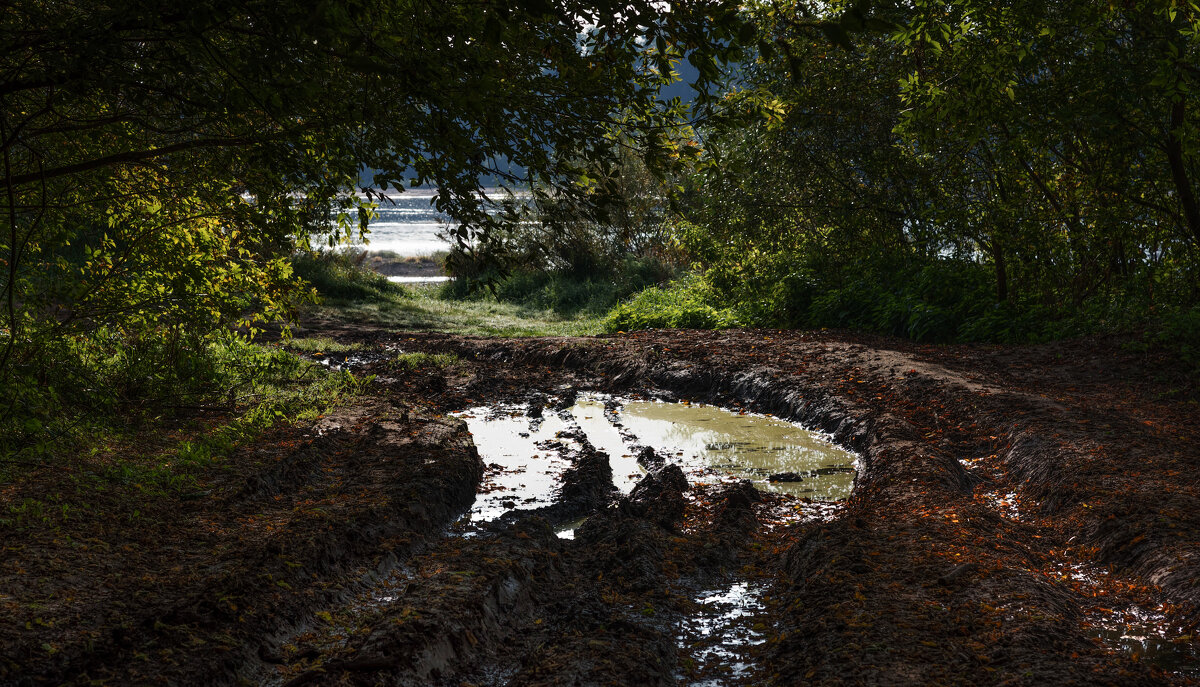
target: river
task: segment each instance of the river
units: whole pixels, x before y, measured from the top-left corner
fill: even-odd
[[[381,201],[376,209],[376,215],[368,224],[369,232],[366,241],[357,241],[351,244],[352,248],[377,252],[391,252],[400,257],[426,256],[448,250],[450,245],[445,236],[458,225],[454,220],[434,207],[435,190],[418,188],[402,193],[390,193],[387,200]],[[504,191],[498,188],[484,188],[483,193],[490,198],[502,197]]]

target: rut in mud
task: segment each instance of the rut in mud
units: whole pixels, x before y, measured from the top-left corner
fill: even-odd
[[[457,414],[467,422],[486,467],[475,505],[448,530],[446,540],[415,560],[400,577],[403,588],[393,578],[335,611],[340,619],[321,632],[309,632],[286,643],[297,660],[285,674],[289,685],[327,682],[331,672],[407,684],[518,684],[562,681],[564,669],[583,682],[614,681],[633,684],[728,684],[762,678],[754,657],[766,635],[764,596],[769,576],[764,550],[767,532],[837,512],[834,500],[813,501],[809,495],[846,497],[853,481],[855,456],[790,423],[742,411],[732,412],[699,405],[571,394],[563,397],[532,393],[526,403],[476,407]]]
[[[470,361],[470,369],[435,383],[442,408],[478,408],[487,401],[513,403],[507,415],[518,425],[549,406],[561,412],[563,387],[626,395],[653,392],[769,412],[818,425],[863,454],[861,486],[844,508],[809,500],[807,517],[788,523],[789,499],[739,483],[690,479],[687,491],[663,475],[650,475],[640,493],[644,506],[606,485],[612,504],[579,524],[579,508],[530,501],[530,517],[499,516],[485,536],[449,543],[457,566],[487,555],[492,540],[545,556],[522,567],[528,597],[521,596],[495,617],[506,619],[448,642],[456,649],[434,669],[417,676],[392,661],[366,679],[415,684],[422,680],[453,684],[744,684],[845,681],[877,684],[1043,682],[1150,684],[1187,682],[1195,664],[1184,605],[1156,628],[1176,665],[1145,663],[1140,654],[1097,641],[1113,627],[1110,616],[1096,616],[1097,604],[1121,599],[1113,584],[1096,596],[1053,573],[1062,558],[1038,539],[1061,552],[1066,539],[1031,519],[1012,517],[1013,504],[1038,509],[1025,484],[1005,493],[1003,475],[983,469],[1000,438],[996,434],[973,445],[946,446],[936,424],[963,421],[934,407],[931,429],[910,415],[864,407],[854,395],[870,389],[871,376],[854,367],[833,385],[780,375],[775,369],[700,364],[666,355],[667,345],[563,340],[520,342],[414,337],[398,345],[413,350],[449,350]],[[594,446],[581,445],[564,463],[611,470],[616,480],[631,476],[617,461],[595,460]],[[502,597],[485,564],[460,572],[477,582],[479,599]],[[410,610],[437,606],[427,597],[445,593],[437,583],[410,587]],[[914,367],[891,372],[920,391],[921,373]],[[445,570],[440,553],[417,566],[418,570]],[[572,530],[575,541],[551,540],[555,527]],[[467,627],[468,621],[432,622],[433,626]],[[457,604],[449,617],[477,615]],[[596,407],[590,419],[613,412]],[[363,647],[350,647],[346,656],[362,654]],[[964,392],[980,393],[965,379]],[[562,494],[582,491],[560,484]]]
[[[123,627],[104,637],[39,625],[64,622],[69,604],[14,609],[15,621],[33,628],[7,643],[0,684],[25,675],[60,683],[148,684],[199,674],[216,683],[461,685],[656,684],[1188,684],[1197,675],[1200,559],[1200,437],[1186,405],[1155,400],[1138,363],[1109,350],[1101,367],[1071,349],[931,349],[835,334],[678,332],[599,339],[497,340],[366,331],[340,334],[366,346],[367,354],[346,363],[376,376],[370,407],[346,413],[270,449],[209,488],[221,498],[163,509],[162,526],[145,536],[175,542],[175,556],[131,561],[144,578],[128,575],[95,547],[70,553],[105,582],[77,592],[76,627]],[[790,453],[768,440],[705,433],[708,420],[665,418],[677,408],[716,413],[718,406],[790,433],[796,421],[821,430],[857,456],[808,466],[771,462]],[[489,429],[467,430],[478,419],[531,443],[507,456],[487,456]],[[413,369],[395,364],[398,353],[453,352],[458,363]],[[181,593],[164,585],[180,559],[201,561],[216,550],[220,557],[187,577]],[[152,602],[118,607],[108,598],[122,595]],[[674,438],[653,429],[695,422]]]

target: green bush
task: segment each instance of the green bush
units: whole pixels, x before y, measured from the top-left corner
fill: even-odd
[[[609,332],[664,328],[720,329],[739,326],[738,318],[731,309],[714,307],[711,303],[715,300],[712,288],[701,278],[693,276],[672,283],[666,287],[653,287],[643,290],[630,300],[614,307],[604,319],[603,328]]]
[[[1200,306],[1195,306],[1186,309],[1182,308],[1173,309],[1161,314],[1146,338],[1155,344],[1166,348],[1177,354],[1183,367],[1182,372],[1192,377],[1194,385],[1200,378]]]
[[[316,289],[317,293],[326,298],[359,301],[385,301],[406,293],[402,286],[389,281],[385,276],[365,268],[357,262],[357,256],[342,252],[321,251],[299,253],[293,257],[292,262],[295,274]]]
[[[842,328],[885,333],[925,342],[969,342],[1032,343],[1112,331],[1134,332],[1146,327],[1147,305],[1132,295],[1118,299],[1094,299],[1077,306],[1051,306],[1029,298],[997,302],[986,270],[978,264],[963,260],[941,259],[909,266],[878,263],[861,265],[852,278],[843,280],[802,265],[787,266],[776,257],[748,254],[735,264],[727,261],[664,288],[650,288],[610,310],[604,326],[609,331],[667,327],[723,328],[732,326]],[[1194,310],[1180,309],[1166,311],[1150,329],[1157,343],[1168,341],[1181,353],[1200,357],[1200,317]]]

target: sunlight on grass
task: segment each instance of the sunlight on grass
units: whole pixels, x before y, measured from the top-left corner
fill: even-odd
[[[584,315],[563,317],[552,312],[492,301],[443,300],[438,297],[441,287],[437,285],[406,285],[406,294],[369,302],[329,298],[310,312],[312,316],[399,329],[475,335],[521,337],[526,336],[575,336],[595,334],[601,332],[600,317]]]
[[[459,362],[459,357],[452,353],[439,353],[433,354],[422,352],[414,352],[400,354],[395,360],[399,367],[413,370],[424,367],[446,368]]]
[[[347,343],[336,341],[329,337],[308,337],[306,338],[295,338],[283,341],[281,346],[293,352],[312,353],[346,353],[364,350],[365,346],[360,343]]]

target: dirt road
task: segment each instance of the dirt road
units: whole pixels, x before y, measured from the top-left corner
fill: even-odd
[[[242,450],[193,502],[147,504],[137,519],[122,512],[73,540],[5,531],[0,600],[11,620],[0,633],[0,683],[107,683],[448,684],[788,684],[1187,684],[1198,668],[1195,633],[1200,612],[1200,407],[1171,390],[1170,360],[1125,353],[1115,341],[1091,340],[1030,347],[932,347],[850,334],[761,331],[643,333],[602,338],[501,340],[359,329],[312,332],[360,342],[379,355],[360,370],[377,376],[366,404],[310,427],[290,428]],[[651,392],[769,412],[825,430],[863,456],[853,496],[833,517],[775,526],[776,499],[739,486],[680,484],[666,473],[647,480],[634,497],[579,501],[591,516],[572,541],[559,539],[543,518],[517,518],[470,537],[447,536],[442,529],[467,507],[485,471],[461,422],[446,413],[492,402],[562,397],[584,389],[622,395]],[[704,591],[736,579],[763,591],[747,620],[756,635],[736,675],[699,659],[686,629]],[[457,363],[412,369],[395,361],[403,352],[450,352]],[[1138,654],[1109,630],[1136,616],[1147,638]],[[602,482],[602,471],[579,471]],[[5,495],[19,501],[21,484]]]

